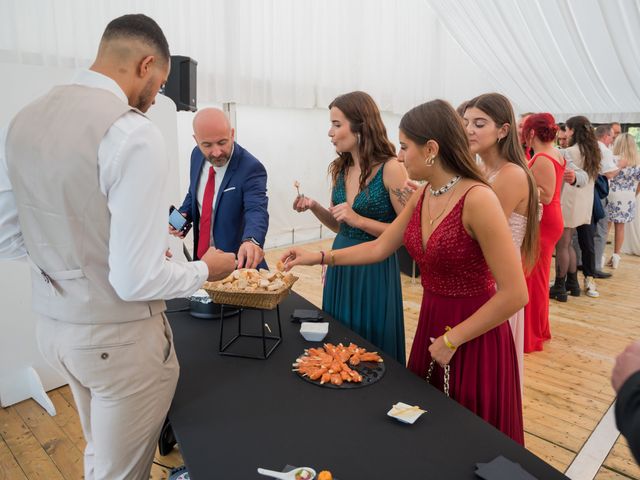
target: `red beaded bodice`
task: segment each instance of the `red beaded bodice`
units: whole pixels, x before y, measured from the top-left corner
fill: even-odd
[[[438,295],[457,297],[470,297],[489,292],[495,291],[495,281],[486,263],[480,246],[465,230],[462,220],[462,214],[467,191],[450,212],[433,231],[427,242],[426,249],[423,249],[422,240],[421,213],[425,193],[423,192],[404,234],[404,242],[408,251],[420,268],[422,284],[425,290]]]

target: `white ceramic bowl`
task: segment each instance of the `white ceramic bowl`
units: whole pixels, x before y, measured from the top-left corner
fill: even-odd
[[[329,322],[302,322],[301,324],[300,331],[301,335],[308,341],[319,342],[323,340],[326,336],[328,332]]]

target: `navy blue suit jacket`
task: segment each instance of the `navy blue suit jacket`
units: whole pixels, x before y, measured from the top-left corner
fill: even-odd
[[[236,143],[234,143],[234,150],[221,184],[216,194],[215,210],[213,216],[213,235],[215,247],[226,252],[237,253],[243,239],[253,236],[263,247],[268,227],[269,216],[267,211],[268,199],[266,192],[267,174],[265,168],[253,155]],[[194,258],[197,254],[198,244],[200,214],[197,201],[197,190],[203,165],[206,160],[199,148],[195,147],[191,154],[189,190],[179,211],[185,214],[188,220],[193,222]],[[267,268],[264,261],[258,267]]]

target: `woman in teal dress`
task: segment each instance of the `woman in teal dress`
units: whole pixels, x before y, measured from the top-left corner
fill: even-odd
[[[413,190],[407,186],[407,172],[396,158],[394,146],[389,140],[377,106],[371,97],[363,92],[351,92],[338,97],[329,105],[331,126],[328,134],[339,156],[328,166],[333,188],[330,207],[326,208],[309,197],[297,196],[292,207],[299,212],[310,210],[326,226],[337,233],[332,249],[337,250],[372,240],[379,236],[396,217],[406,203]],[[371,265],[355,266],[328,266],[323,294],[323,310],[368,340],[390,356],[405,364],[405,342],[402,297],[398,258],[395,253],[385,260]]]

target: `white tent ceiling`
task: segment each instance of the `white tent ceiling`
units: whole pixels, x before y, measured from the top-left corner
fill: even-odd
[[[160,0],[0,0],[0,62],[56,66],[87,66],[94,56],[100,35],[109,20],[124,13],[142,12],[154,17],[166,32],[173,53],[191,56],[198,61],[198,96],[201,103],[234,101],[241,104],[299,108],[324,107],[337,95],[357,88],[370,92],[384,110],[401,114],[414,105],[438,96],[455,104],[485,91],[499,91],[511,98],[518,111],[550,111],[562,118],[575,113],[585,114],[595,121],[640,122],[640,0],[190,0],[186,1]]]

